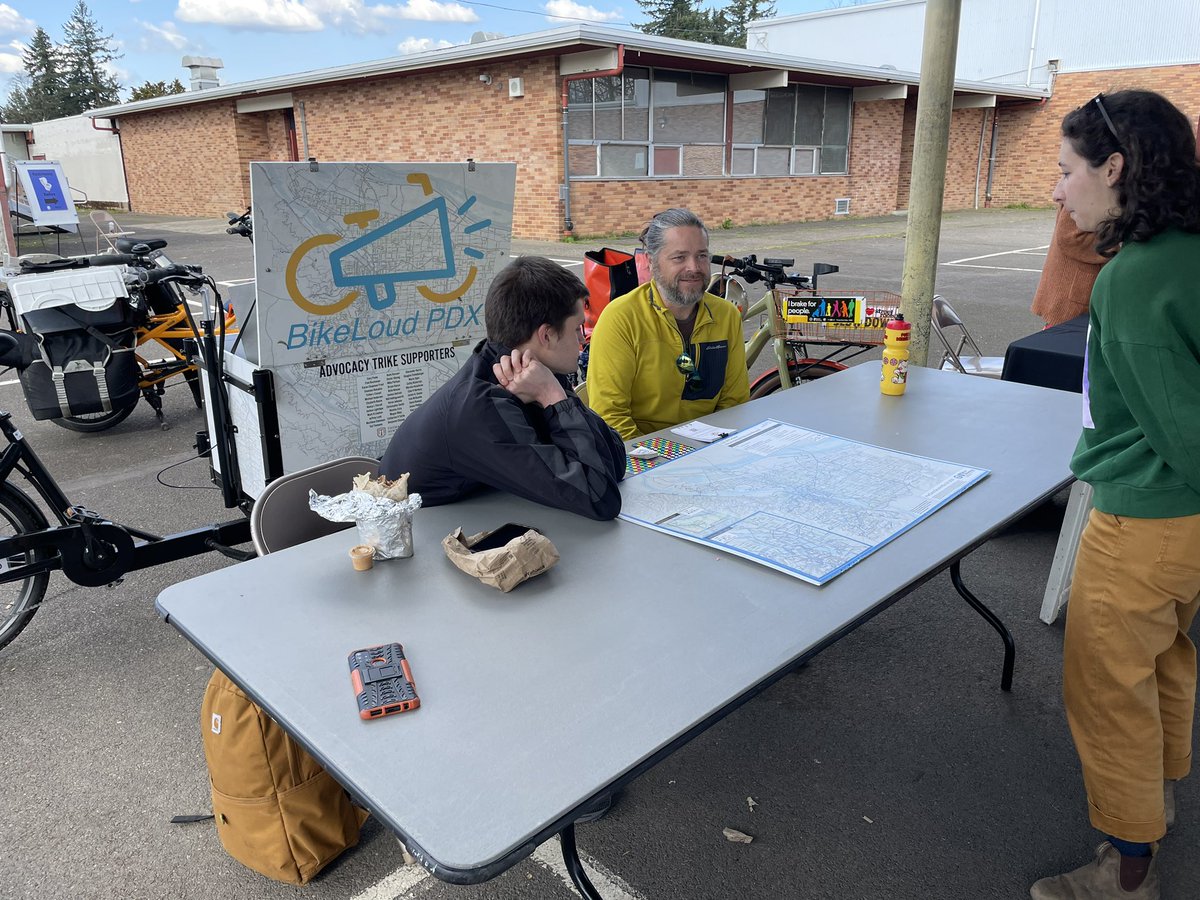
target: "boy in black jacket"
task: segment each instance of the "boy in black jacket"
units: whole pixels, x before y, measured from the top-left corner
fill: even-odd
[[[484,304],[488,337],[476,347],[466,365],[402,423],[381,460],[380,474],[393,479],[408,471],[410,490],[419,492],[428,507],[453,502],[486,486],[504,490],[533,501],[600,520],[616,518],[621,502],[618,485],[625,472],[625,451],[620,437],[576,397],[565,376],[576,371],[587,289],[578,278],[544,257],[520,257],[499,273],[490,287]]]

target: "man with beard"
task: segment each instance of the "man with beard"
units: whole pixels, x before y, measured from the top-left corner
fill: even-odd
[[[740,313],[732,303],[706,292],[710,271],[708,232],[701,220],[688,209],[672,208],[653,217],[641,236],[651,263],[652,280],[610,303],[598,320],[592,336],[587,386],[590,407],[627,441],[749,400],[749,392]]]

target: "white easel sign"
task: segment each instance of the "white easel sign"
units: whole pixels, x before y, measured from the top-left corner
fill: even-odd
[[[43,161],[16,161],[15,167],[34,224],[40,226],[53,226],[79,223],[77,212],[70,195],[69,185],[60,163]]]

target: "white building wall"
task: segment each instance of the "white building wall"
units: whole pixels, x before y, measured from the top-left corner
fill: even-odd
[[[36,123],[33,127],[35,141],[30,147],[30,156],[43,156],[46,160],[60,162],[77,201],[82,202],[81,192],[85,193],[89,204],[128,206],[128,194],[124,173],[119,139],[115,133],[93,129],[91,118],[76,116]]]
[[[1113,3],[1109,0],[963,0],[956,67],[956,79],[1047,88],[1050,80],[1049,60],[1059,60],[1059,71],[1068,72],[1200,63],[1200,5],[1193,0],[1143,0],[1137,3]],[[772,52],[812,56],[863,65],[890,65],[902,71],[919,72],[924,25],[924,0],[892,0],[882,3],[760,21],[748,26],[748,48]]]

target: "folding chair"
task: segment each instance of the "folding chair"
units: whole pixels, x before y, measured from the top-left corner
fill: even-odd
[[[986,357],[970,334],[962,320],[943,297],[935,294],[932,304],[932,331],[936,334],[944,349],[943,356],[938,368],[942,370],[952,369],[960,373],[993,378],[1001,378],[1004,357]],[[954,330],[959,332],[956,343],[952,343]],[[969,349],[973,355],[963,355],[964,348]]]
[[[362,474],[376,475],[380,460],[367,457],[345,457],[304,469],[272,481],[256,500],[252,508],[250,521],[251,537],[259,556],[346,529],[354,523],[329,522],[311,510],[308,505],[310,489],[327,496],[349,492],[354,476]]]
[[[588,393],[586,385],[586,382],[581,382],[575,386],[574,392],[586,407],[588,404]]]
[[[116,251],[116,247],[113,242],[113,238],[135,234],[135,231],[123,229],[111,214],[102,210],[97,210],[89,213],[89,217],[97,230],[96,237],[96,254],[101,252],[100,245],[102,239],[106,242],[111,250]]]

